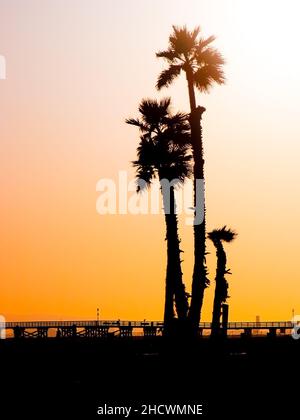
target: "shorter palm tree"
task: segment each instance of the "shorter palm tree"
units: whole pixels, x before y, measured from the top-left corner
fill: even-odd
[[[236,232],[225,226],[219,229],[216,229],[208,233],[208,237],[213,243],[216,248],[217,262],[216,274],[215,281],[215,291],[213,309],[212,323],[212,327],[211,332],[212,336],[218,336],[220,332],[220,321],[222,304],[225,303],[228,297],[228,283],[225,277],[226,274],[231,274],[230,271],[226,267],[227,260],[225,251],[223,246],[223,242],[232,242],[236,238],[237,234]]]
[[[156,178],[160,180],[165,213],[167,249],[167,264],[164,319],[166,331],[174,317],[174,296],[177,314],[179,319],[186,319],[188,311],[188,303],[182,278],[180,254],[180,241],[178,233],[178,223],[176,211],[175,194],[174,188],[191,175],[190,134],[189,124],[186,115],[181,113],[171,115],[169,110],[170,106],[170,98],[159,101],[146,99],[141,102],[139,108],[141,119],[127,119],[127,123],[138,127],[141,132],[140,141],[137,151],[138,158],[133,163],[136,168],[138,185],[137,190],[141,191],[145,188],[150,186],[152,181]],[[169,188],[165,188],[164,180],[169,181]]]

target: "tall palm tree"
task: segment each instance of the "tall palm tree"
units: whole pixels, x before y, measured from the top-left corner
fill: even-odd
[[[174,295],[178,319],[186,319],[188,310],[188,304],[182,277],[180,254],[180,240],[178,234],[178,224],[174,189],[177,183],[183,183],[185,179],[191,175],[190,134],[190,129],[186,114],[178,113],[174,115],[170,115],[170,98],[159,101],[146,99],[141,102],[139,108],[141,119],[126,119],[127,123],[138,127],[141,132],[140,141],[137,151],[138,158],[133,163],[137,171],[138,191],[142,191],[145,187],[150,186],[152,181],[156,178],[160,180],[165,213],[167,249],[167,262],[164,319],[166,331],[174,317]],[[163,180],[169,181],[170,185],[169,191]]]
[[[221,308],[223,303],[225,303],[228,297],[228,283],[224,276],[227,274],[231,274],[229,270],[226,268],[226,264],[227,260],[225,251],[223,246],[223,242],[231,242],[237,237],[237,233],[230,229],[225,226],[222,228],[216,229],[208,233],[208,237],[213,243],[216,248],[217,262],[216,274],[215,281],[215,291],[213,309],[212,324],[212,328],[211,332],[212,336],[218,336],[220,331],[220,326]]]
[[[202,92],[208,92],[214,83],[221,84],[225,82],[224,74],[222,68],[224,60],[221,54],[210,44],[215,40],[215,36],[211,36],[205,39],[200,37],[200,28],[198,27],[189,32],[186,27],[179,27],[173,26],[173,32],[170,36],[168,49],[157,53],[156,56],[166,60],[168,64],[168,68],[162,71],[159,77],[156,85],[159,90],[164,87],[168,87],[180,74],[183,70],[187,79],[190,107],[191,140],[192,144],[194,164],[194,202],[195,212],[194,235],[194,266],[192,284],[192,297],[189,315],[193,328],[196,333],[201,316],[201,312],[203,301],[204,291],[209,283],[207,278],[205,242],[206,238],[205,203],[204,194],[204,162],[202,136],[201,119],[205,108],[196,105],[195,88]],[[204,213],[201,221],[199,222],[200,213]],[[201,185],[201,179],[203,183],[203,188],[199,188]]]

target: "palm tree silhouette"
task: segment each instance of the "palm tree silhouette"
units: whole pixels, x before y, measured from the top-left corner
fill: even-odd
[[[166,70],[163,70],[159,76],[156,87],[160,90],[163,87],[167,87],[184,71],[186,75],[188,87],[191,115],[190,113],[191,134],[191,138],[194,162],[194,194],[195,220],[200,211],[197,199],[197,180],[204,180],[204,163],[201,120],[205,107],[196,106],[195,87],[202,92],[208,92],[214,83],[223,84],[225,80],[222,68],[224,60],[219,52],[210,45],[215,39],[214,35],[206,39],[199,37],[200,32],[200,28],[196,27],[193,31],[188,31],[186,27],[179,27],[173,26],[173,32],[169,38],[169,45],[167,50],[159,52],[156,55],[166,60],[169,66]],[[208,284],[206,262],[206,251],[205,247],[206,231],[204,188],[203,187],[202,207],[203,215],[203,219],[201,223],[194,222],[194,264],[192,284],[192,297],[189,315],[194,330],[197,331],[201,316],[201,312],[203,301],[204,291]]]
[[[230,229],[225,226],[222,228],[216,229],[208,233],[208,237],[213,243],[216,248],[217,262],[216,274],[215,279],[215,291],[213,309],[212,323],[211,336],[218,336],[220,331],[220,326],[221,308],[223,303],[225,303],[228,297],[228,283],[224,276],[227,274],[231,274],[230,270],[226,269],[226,264],[227,260],[225,251],[223,246],[223,242],[231,242],[237,237],[237,233]]]
[[[174,295],[175,297],[176,311],[179,319],[186,319],[188,311],[188,303],[182,278],[180,254],[180,241],[178,233],[178,225],[174,189],[177,183],[183,183],[186,178],[191,176],[190,133],[190,129],[187,115],[182,113],[171,115],[169,110],[171,101],[169,97],[160,101],[143,99],[139,107],[141,119],[127,119],[126,123],[137,126],[141,132],[140,141],[137,151],[138,159],[132,163],[136,167],[137,185],[137,190],[141,191],[150,186],[152,181],[157,177],[160,181],[164,207],[166,228],[167,254],[167,262],[164,317],[165,331],[167,331],[174,316]],[[169,189],[164,180],[169,182]]]

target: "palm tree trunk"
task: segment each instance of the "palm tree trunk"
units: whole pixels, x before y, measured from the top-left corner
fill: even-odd
[[[201,316],[201,311],[203,303],[204,291],[207,285],[207,273],[205,261],[206,249],[205,245],[206,237],[205,203],[204,188],[204,166],[203,151],[202,136],[201,117],[205,109],[201,107],[196,108],[196,102],[192,76],[187,73],[187,77],[191,112],[191,116],[190,120],[191,126],[191,137],[194,162],[194,202],[195,212],[194,235],[194,264],[192,284],[192,296],[189,316],[194,332],[197,332]],[[203,186],[202,191],[199,191],[199,182],[203,182]],[[200,212],[204,216],[199,223]],[[198,196],[202,193],[201,197]]]
[[[194,88],[193,81],[192,71],[187,71],[186,75],[188,84],[189,97],[191,113],[193,113],[196,109],[196,101]]]
[[[182,281],[182,276],[180,254],[180,242],[178,234],[178,222],[176,214],[174,187],[171,186],[169,193],[162,189],[165,213],[167,249],[167,267],[166,278],[165,301],[164,321],[165,325],[165,329],[167,329],[174,317],[173,303],[175,298],[176,310],[179,319],[185,319],[187,315],[188,305],[184,285]]]
[[[215,337],[219,336],[220,328],[221,309],[222,303],[221,295],[220,284],[216,278],[215,294],[214,297],[213,310],[212,321],[211,332],[211,336]]]
[[[227,283],[225,279],[226,265],[226,256],[225,252],[221,243],[215,244],[217,251],[217,265],[215,281],[216,281],[215,290],[213,309],[212,321],[211,336],[215,337],[219,335],[220,329],[220,325],[221,311],[222,303],[226,301],[227,295]]]

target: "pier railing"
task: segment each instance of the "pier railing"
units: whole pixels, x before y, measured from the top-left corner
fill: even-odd
[[[163,328],[164,325],[162,321],[132,321],[110,320],[87,320],[73,321],[23,321],[5,322],[5,329],[13,329],[17,327],[29,329],[33,328],[52,328],[75,327],[79,328],[82,327],[128,327],[137,328],[152,327]],[[228,322],[228,330],[235,330],[248,328],[255,329],[285,328],[290,329],[294,327],[294,324],[290,321],[280,321],[258,322]],[[198,328],[205,329],[211,329],[211,322],[201,322]]]

